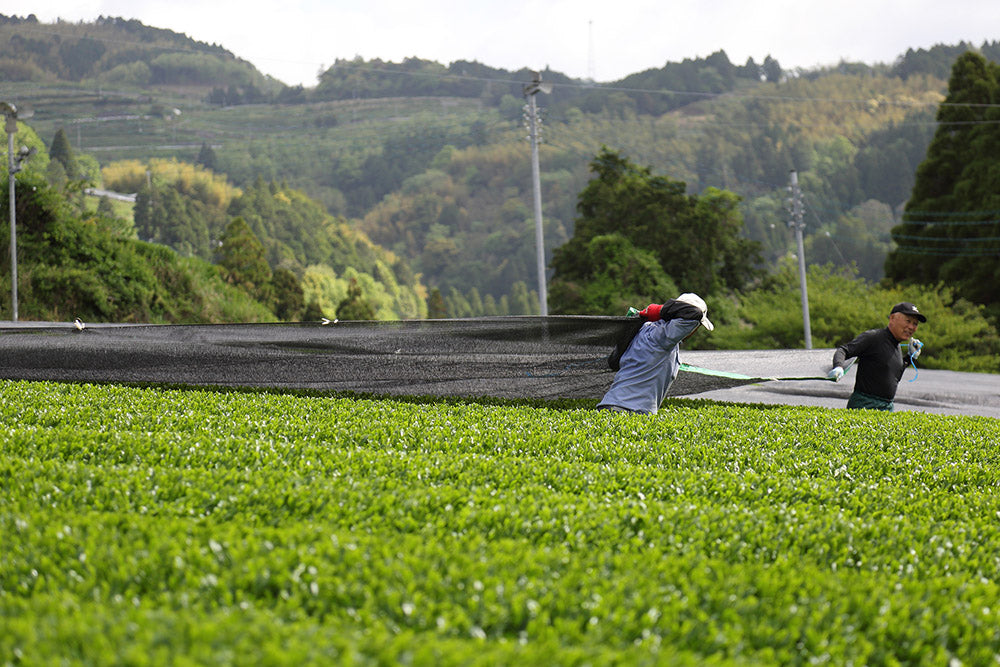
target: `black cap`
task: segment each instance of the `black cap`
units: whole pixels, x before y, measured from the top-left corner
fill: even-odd
[[[916,318],[921,322],[925,322],[927,321],[926,317],[920,312],[914,304],[907,302],[902,302],[895,305],[891,310],[890,315],[899,312]]]

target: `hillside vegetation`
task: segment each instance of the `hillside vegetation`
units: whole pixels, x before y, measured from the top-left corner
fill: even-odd
[[[146,26],[137,20],[103,16],[91,23],[73,23],[61,21],[54,24],[41,24],[33,14],[25,18],[0,16],[0,77],[6,81],[54,82],[59,81],[86,82],[95,81],[104,84],[133,86],[170,86],[209,85],[224,79],[240,87],[277,88],[280,84],[263,76],[249,63],[239,59],[219,45],[207,45],[170,30]]]
[[[524,137],[521,82],[533,78],[529,70],[507,71],[468,61],[441,64],[413,58],[400,62],[337,60],[311,88],[289,87],[230,69],[246,65],[223,50],[127,20],[106,18],[91,24],[45,24],[9,17],[0,22],[0,44],[33,40],[30,73],[3,82],[4,97],[36,112],[29,122],[47,146],[62,129],[92,183],[136,193],[135,232],[138,239],[165,243],[184,255],[215,261],[218,239],[233,217],[242,217],[260,242],[270,270],[288,270],[306,290],[305,298],[327,314],[357,284],[379,318],[430,314],[458,316],[537,312],[534,227],[529,147]],[[578,81],[547,69],[540,74],[554,91],[537,96],[542,109],[541,184],[547,261],[574,236],[579,196],[592,176],[588,165],[604,146],[681,184],[693,195],[714,188],[737,195],[743,237],[761,244],[762,270],[772,272],[795,251],[785,203],[789,170],[796,169],[804,195],[806,260],[811,265],[831,265],[873,286],[882,278],[892,235],[937,125],[935,115],[956,57],[972,48],[993,59],[1000,57],[1000,43],[945,45],[907,52],[890,64],[846,63],[818,70],[786,71],[771,57],[734,65],[723,52],[637,73],[613,83]],[[164,178],[142,182],[142,165],[152,174],[168,163],[198,165],[216,187],[243,193],[225,205],[206,203],[207,193]],[[138,81],[107,77],[116,67],[146,68],[165,55],[187,58],[197,73]],[[57,46],[98,36],[105,49],[72,76]],[[718,293],[713,304],[741,323],[737,293]],[[148,37],[149,47],[135,45],[135,31]]]

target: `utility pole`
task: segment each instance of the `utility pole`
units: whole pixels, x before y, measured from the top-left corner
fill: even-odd
[[[540,122],[537,117],[537,109],[535,97],[538,92],[550,93],[552,89],[552,84],[542,83],[540,72],[535,72],[532,82],[524,86],[523,93],[528,99],[527,112],[529,128],[529,138],[531,145],[531,156],[534,202],[537,271],[538,275],[538,295],[540,306],[540,313],[543,317],[548,315],[544,243],[542,223],[542,213],[538,146],[540,135]]]
[[[812,350],[811,329],[808,300],[804,252],[803,235],[804,224],[803,217],[802,193],[799,186],[796,170],[791,169],[788,190],[791,196],[788,202],[791,215],[789,221],[789,227],[795,230],[797,245],[800,283],[801,299],[804,327],[805,350]]]
[[[24,146],[16,156],[14,152],[15,138],[17,127],[18,111],[14,105],[6,102],[0,102],[0,112],[6,116],[5,129],[8,136],[9,209],[10,229],[10,244],[12,287],[12,321],[18,321],[18,295],[16,229],[15,174],[21,170],[23,162],[35,152],[35,148],[29,149]],[[28,118],[34,113],[30,111],[21,115]]]
[[[588,23],[588,83],[592,85],[595,83],[596,77],[595,57],[594,52],[593,27],[593,22],[591,19]]]

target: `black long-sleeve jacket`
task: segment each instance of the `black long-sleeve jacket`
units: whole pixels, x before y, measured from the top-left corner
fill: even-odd
[[[837,347],[833,357],[833,366],[845,367],[848,359],[856,357],[858,361],[858,370],[854,390],[893,401],[899,382],[906,367],[911,361],[909,354],[904,355],[901,350],[900,343],[887,327],[880,329],[872,329],[864,332],[848,343]]]

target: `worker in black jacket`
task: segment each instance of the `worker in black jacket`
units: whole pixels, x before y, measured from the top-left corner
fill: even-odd
[[[906,367],[920,355],[922,343],[913,336],[919,324],[926,322],[926,318],[913,303],[903,302],[894,306],[890,312],[887,328],[866,330],[848,343],[836,348],[833,358],[833,367],[827,377],[837,382],[842,378],[849,359],[856,358],[858,362],[858,370],[854,390],[846,407],[854,409],[872,409],[892,411],[898,384]],[[902,343],[908,343],[908,352],[904,354],[901,347]]]

